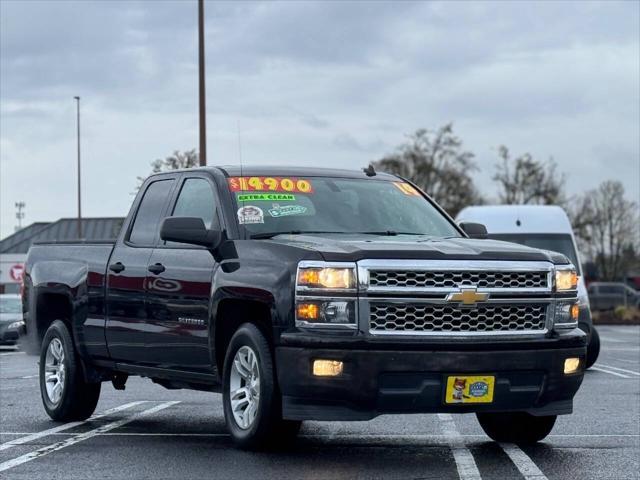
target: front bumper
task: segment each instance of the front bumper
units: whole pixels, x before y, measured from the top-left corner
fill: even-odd
[[[564,360],[569,357],[579,357],[583,367],[586,354],[586,335],[578,329],[554,338],[511,342],[500,341],[431,343],[406,341],[392,344],[351,339],[312,339],[308,336],[284,335],[280,346],[275,349],[279,384],[283,397],[283,417],[294,420],[366,420],[386,413],[428,413],[447,412],[454,413],[522,411],[537,415],[567,414],[572,412],[573,398],[583,380],[583,369],[572,375],[563,374]],[[447,375],[479,374],[494,375],[496,379],[494,401],[490,404],[444,404],[444,391]],[[316,377],[312,375],[312,361],[317,358],[344,361],[344,372],[338,377]]]

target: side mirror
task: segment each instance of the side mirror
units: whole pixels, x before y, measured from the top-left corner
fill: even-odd
[[[194,217],[166,217],[162,222],[160,232],[160,237],[162,240],[189,244],[198,245],[214,249],[218,247],[222,240],[222,232],[217,230],[211,230],[206,228],[202,218]]]
[[[478,223],[466,222],[461,222],[459,225],[464,232],[471,238],[482,239],[487,239],[488,235],[486,227],[482,224]]]

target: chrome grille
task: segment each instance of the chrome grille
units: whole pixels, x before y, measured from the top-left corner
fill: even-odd
[[[369,312],[370,332],[374,334],[389,333],[426,334],[512,332],[543,332],[546,328],[546,320],[547,304],[487,304],[469,308],[453,305],[425,304],[371,303]]]
[[[548,288],[548,277],[547,272],[541,271],[432,271],[406,270],[373,270],[369,271],[369,287],[411,288],[456,288],[461,286],[470,285],[480,289],[485,288],[503,288],[507,289],[516,288]]]

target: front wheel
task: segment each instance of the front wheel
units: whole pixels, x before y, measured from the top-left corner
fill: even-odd
[[[232,337],[225,358],[223,376],[224,385],[223,401],[226,425],[236,445],[245,449],[258,449],[294,438],[300,427],[300,422],[282,420],[281,395],[277,387],[270,346],[265,337],[254,324],[243,324]]]
[[[87,383],[84,379],[71,336],[66,326],[62,321],[56,320],[51,325],[44,336],[40,356],[40,366],[39,375],[41,395],[44,407],[48,415],[54,420],[61,421],[84,420],[93,414],[98,403],[101,387],[101,383]]]
[[[477,417],[480,424],[485,433],[493,440],[497,442],[501,442],[523,444],[530,444],[538,442],[544,439],[552,430],[556,420],[557,416],[534,416],[530,414],[522,412],[514,413],[477,413]]]

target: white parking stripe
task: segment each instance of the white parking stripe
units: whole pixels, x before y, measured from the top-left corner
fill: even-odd
[[[451,415],[449,414],[437,414],[440,420],[442,431],[448,439],[448,443],[454,457],[460,480],[481,480],[481,476],[472,454],[469,449],[465,446],[463,438],[460,434]]]
[[[549,480],[530,458],[527,454],[514,444],[501,443],[499,444],[526,480]]]
[[[604,369],[594,366],[593,366],[589,369],[605,373],[624,378],[631,378],[630,376],[612,371]]]
[[[608,369],[627,373],[638,376],[640,376],[640,372],[638,372],[622,368],[612,366],[599,363],[595,365],[599,367],[604,367]]]
[[[0,445],[0,451],[6,450],[15,446],[30,442],[37,439],[69,429],[82,425],[90,421],[98,419],[120,411],[125,410],[146,402],[143,401],[138,401],[125,404],[105,411],[99,414],[94,415],[87,420],[71,422],[46,430],[27,435],[27,436],[20,438],[1,444]]]
[[[0,472],[7,470],[49,454],[93,437],[100,434],[120,427],[140,418],[157,412],[179,403],[179,401],[169,401],[120,420],[109,423],[97,428],[74,436],[61,441],[41,448],[16,458],[0,463]]]

